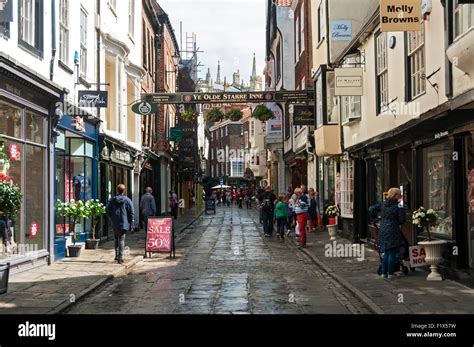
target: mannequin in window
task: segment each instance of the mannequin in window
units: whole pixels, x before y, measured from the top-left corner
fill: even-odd
[[[74,196],[76,201],[80,200],[85,201],[90,199],[89,189],[90,185],[90,183],[89,179],[86,179],[84,172],[82,172],[77,176],[75,176],[73,180],[74,190]]]

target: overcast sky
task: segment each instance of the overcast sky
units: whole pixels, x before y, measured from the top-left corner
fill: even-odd
[[[158,2],[168,14],[173,25],[178,42],[180,42],[180,20],[183,24],[183,46],[186,46],[186,32],[190,33],[194,32],[197,36],[197,46],[204,52],[198,54],[198,59],[204,66],[200,68],[199,77],[204,78],[208,68],[210,68],[212,78],[216,80],[217,60],[221,60],[221,75],[222,81],[227,75],[227,81],[232,82],[232,74],[240,68],[241,77],[247,85],[252,71],[252,65],[253,53],[256,53],[257,67],[257,74],[262,75],[264,67],[265,51],[265,31],[266,25],[265,0],[158,0]]]

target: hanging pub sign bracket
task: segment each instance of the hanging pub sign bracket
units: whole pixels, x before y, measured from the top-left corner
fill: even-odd
[[[259,103],[282,102],[290,102],[294,103],[303,101],[314,100],[314,90],[308,90],[306,91],[273,91],[251,92],[232,92],[210,93],[161,93],[143,94],[141,99],[135,102],[132,106],[132,111],[137,114],[142,115],[149,115],[157,112],[158,105],[163,104],[212,104],[216,103],[220,104],[225,103]]]

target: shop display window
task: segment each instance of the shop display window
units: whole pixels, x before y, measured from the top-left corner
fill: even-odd
[[[453,224],[452,217],[453,213],[452,208],[453,179],[452,164],[452,156],[453,150],[452,145],[448,142],[444,142],[439,144],[432,146],[423,149],[423,206],[427,209],[433,208],[439,214],[440,222],[438,226],[432,228],[431,232],[448,238],[452,237]]]

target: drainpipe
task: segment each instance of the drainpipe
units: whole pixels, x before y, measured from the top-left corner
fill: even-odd
[[[50,80],[53,81],[54,73],[54,64],[57,50],[56,47],[56,2],[57,1],[53,0],[51,2],[51,28],[52,26],[51,33],[52,38],[51,36],[52,51],[51,49],[52,54],[50,64]]]

